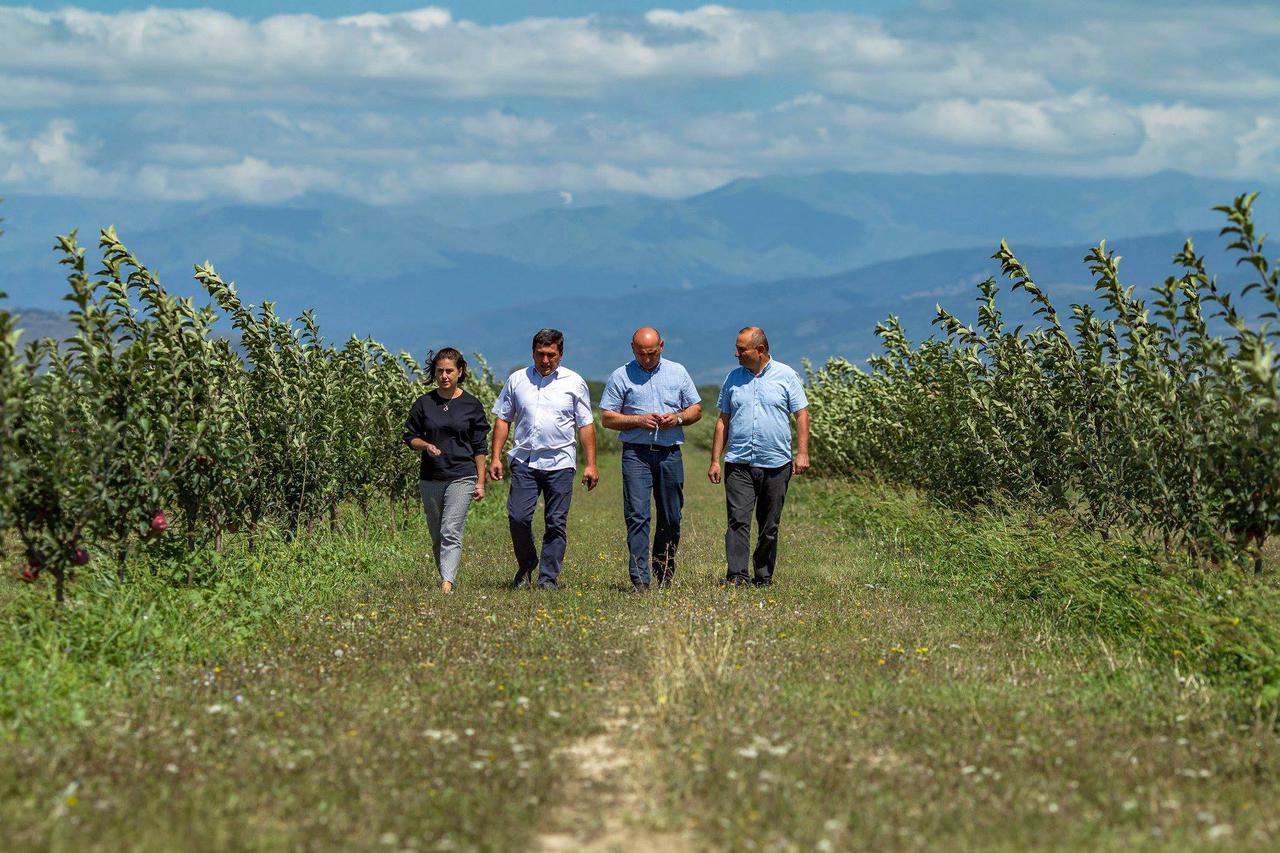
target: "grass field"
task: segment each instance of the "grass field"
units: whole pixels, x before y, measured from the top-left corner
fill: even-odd
[[[72,589],[75,605],[59,626],[45,616],[47,590],[10,587],[0,594],[6,624],[0,765],[0,839],[5,849],[578,849],[1232,848],[1273,849],[1280,843],[1280,743],[1274,721],[1225,686],[1109,625],[1093,630],[1069,601],[958,578],[951,555],[928,543],[916,547],[893,528],[843,524],[852,513],[879,511],[872,493],[805,477],[792,482],[775,585],[764,590],[716,588],[723,571],[723,495],[705,481],[703,452],[690,453],[682,564],[673,590],[629,594],[617,457],[604,456],[600,489],[575,493],[563,590],[553,593],[507,590],[513,568],[499,490],[470,522],[458,593],[442,598],[424,561],[427,534],[418,519],[407,532],[267,545],[249,571],[230,555],[200,594],[154,583],[131,610],[111,617],[89,578]],[[145,611],[162,626],[134,638],[84,645],[67,624],[134,625]],[[217,589],[266,589],[250,611]]]

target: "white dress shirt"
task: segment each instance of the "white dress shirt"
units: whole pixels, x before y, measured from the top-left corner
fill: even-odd
[[[510,462],[520,461],[537,470],[550,471],[576,467],[576,430],[592,423],[591,403],[587,384],[579,374],[562,366],[544,377],[532,366],[512,374],[504,384],[491,410],[495,417],[514,423],[513,445],[507,456]]]

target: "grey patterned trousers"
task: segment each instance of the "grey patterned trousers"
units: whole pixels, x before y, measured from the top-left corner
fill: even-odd
[[[433,555],[442,581],[455,582],[460,560],[464,527],[477,479],[473,476],[448,481],[420,480],[420,491],[433,544]]]

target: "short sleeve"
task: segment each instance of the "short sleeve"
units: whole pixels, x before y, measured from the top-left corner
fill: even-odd
[[[514,419],[514,402],[513,377],[509,377],[500,391],[492,407],[491,412],[496,418],[510,422]]]
[[[721,413],[731,414],[731,401],[730,388],[732,373],[723,381],[717,400],[717,408]]]
[[[590,401],[589,389],[585,381],[580,381],[574,392],[575,424],[580,429],[593,423],[593,419]]]
[[[793,371],[788,379],[786,387],[787,391],[788,403],[790,412],[794,413],[808,406],[807,398],[804,391],[803,384],[798,375]]]
[[[600,403],[600,409],[618,413],[622,413],[624,391],[620,377],[616,370],[610,377],[605,386]]]
[[[682,408],[686,408],[696,403],[700,402],[700,396],[694,382],[686,369],[683,374],[683,380],[680,392],[680,404]]]

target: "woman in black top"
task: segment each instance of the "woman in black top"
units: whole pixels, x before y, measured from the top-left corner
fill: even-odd
[[[409,414],[403,439],[410,448],[421,452],[420,473],[420,490],[433,544],[433,553],[440,576],[442,593],[451,593],[455,585],[467,512],[471,502],[484,498],[487,439],[490,426],[481,401],[461,388],[467,377],[467,365],[461,353],[453,348],[445,348],[435,353],[430,363],[430,374],[436,379],[437,388],[421,396],[413,405]]]

